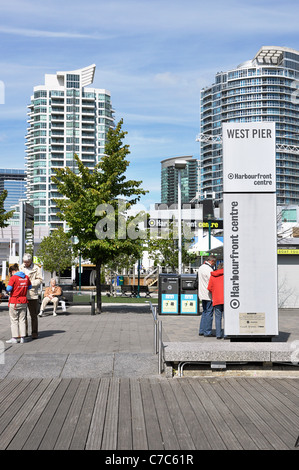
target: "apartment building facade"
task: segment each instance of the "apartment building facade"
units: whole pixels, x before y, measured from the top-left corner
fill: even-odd
[[[298,159],[299,139],[299,51],[284,47],[271,47],[263,46],[257,53],[253,59],[241,64],[234,69],[224,72],[217,73],[213,84],[203,89],[201,95],[201,127],[198,139],[201,143],[201,193],[215,194],[216,203],[222,201],[222,122],[265,122],[274,121],[276,125],[276,164],[277,186],[277,205],[299,205],[299,163]]]
[[[57,215],[57,210],[54,199],[61,197],[51,179],[57,168],[68,167],[77,172],[74,154],[78,155],[86,167],[93,169],[104,153],[106,138],[108,129],[114,125],[113,112],[109,90],[88,87],[93,83],[96,65],[92,65],[78,70],[59,72],[45,75],[45,83],[34,87],[34,91],[28,109],[27,145],[26,154],[26,166],[27,186],[26,191],[28,202],[34,206],[35,226],[47,226],[52,230],[63,226],[64,224]]]

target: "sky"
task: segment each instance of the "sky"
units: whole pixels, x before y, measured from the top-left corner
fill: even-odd
[[[112,105],[115,111],[115,123],[123,119],[123,130],[128,132],[124,143],[130,145],[129,166],[127,172],[127,179],[142,180],[142,187],[150,192],[139,201],[147,209],[160,200],[160,189],[161,161],[167,158],[190,155],[200,159],[200,145],[196,140],[200,127],[200,93],[203,88],[214,83],[216,73],[234,68],[244,61],[252,59],[262,46],[284,46],[299,50],[299,0],[215,0],[211,2],[195,0],[60,0],[0,0],[0,168],[25,168],[25,139],[27,124],[27,108],[35,86],[44,84],[44,74],[54,74],[58,71],[75,70],[93,64],[97,65],[92,87],[110,90]]]

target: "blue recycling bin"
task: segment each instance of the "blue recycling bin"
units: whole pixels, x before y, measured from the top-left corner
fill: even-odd
[[[179,275],[175,274],[160,274],[159,277],[158,305],[158,313],[162,314],[175,315],[179,314],[179,299],[180,279]]]
[[[198,315],[199,308],[198,307],[199,304],[198,299],[198,278],[197,274],[182,274],[180,278],[180,314],[194,315]]]

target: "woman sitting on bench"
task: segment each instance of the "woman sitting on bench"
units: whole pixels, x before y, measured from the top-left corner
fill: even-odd
[[[39,314],[42,318],[46,305],[50,302],[54,303],[53,304],[53,314],[54,316],[58,315],[56,314],[59,298],[62,292],[60,287],[56,285],[56,281],[53,277],[50,282],[50,287],[45,288],[44,300],[43,298],[41,309]]]

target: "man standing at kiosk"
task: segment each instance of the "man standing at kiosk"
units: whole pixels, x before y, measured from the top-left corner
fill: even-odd
[[[216,262],[216,258],[213,256],[209,256],[207,260],[201,265],[198,271],[198,296],[202,303],[203,310],[200,325],[199,331],[199,335],[207,337],[212,336],[213,309],[212,298],[211,293],[208,289],[208,285],[211,273],[214,269]]]
[[[23,257],[23,263],[20,267],[20,271],[24,272],[28,276],[30,280],[32,285],[32,289],[28,292],[27,296],[28,300],[28,307],[31,319],[31,335],[32,339],[38,339],[38,323],[39,303],[38,290],[43,281],[41,270],[39,266],[33,263],[32,256],[29,254],[25,253]]]

